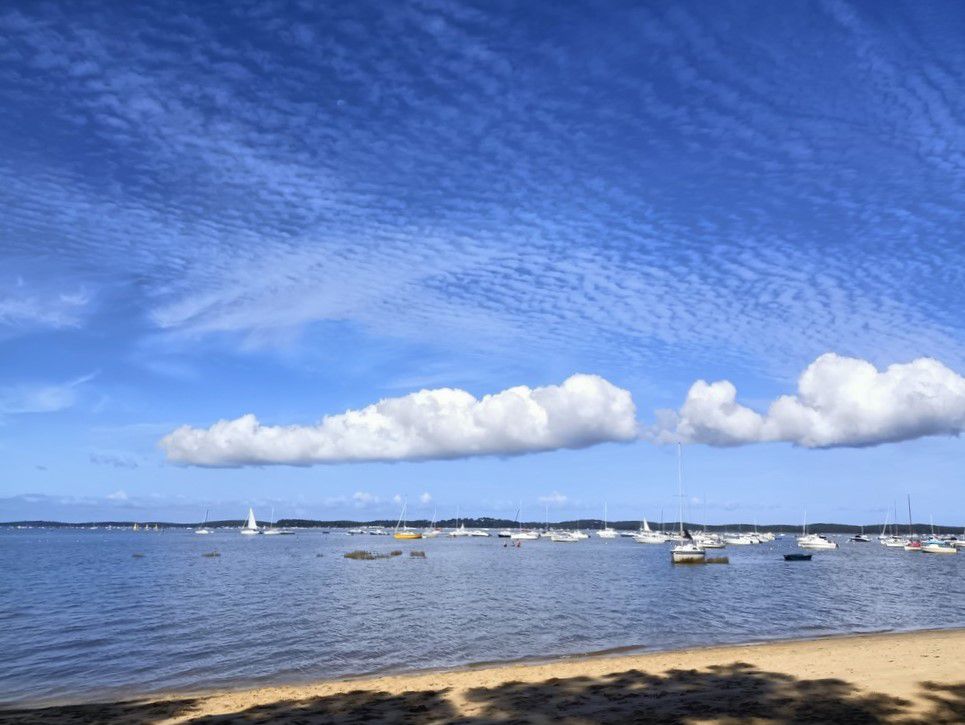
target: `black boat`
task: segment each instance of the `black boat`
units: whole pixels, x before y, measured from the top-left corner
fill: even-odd
[[[792,553],[790,554],[784,554],[784,561],[810,561],[812,558],[812,554]]]

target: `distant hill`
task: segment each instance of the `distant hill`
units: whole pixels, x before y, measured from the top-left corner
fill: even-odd
[[[32,527],[61,528],[85,528],[96,527],[132,528],[134,523],[172,529],[191,529],[200,526],[200,522],[187,523],[155,521],[98,521],[74,523],[40,520],[0,522],[0,528]],[[345,520],[282,519],[275,523],[280,527],[305,528],[337,528],[374,527],[393,528],[397,523],[395,519],[361,521]],[[545,524],[541,521],[525,521],[520,523],[507,519],[484,517],[467,519],[449,519],[437,521],[436,525],[441,528],[455,528],[461,523],[472,528],[500,529],[516,527],[542,529]],[[817,522],[808,525],[809,532],[852,534],[860,532],[862,527],[850,524]],[[685,522],[684,526],[690,530],[727,531],[754,531],[754,524],[736,522],[727,524],[707,525]],[[593,530],[603,528],[603,520],[583,519],[549,522],[550,528]],[[778,533],[800,533],[801,527],[797,524],[762,524],[755,527],[761,531],[770,531]],[[608,521],[609,526],[618,530],[633,531],[640,529],[640,521]],[[212,528],[241,527],[245,520],[232,520],[208,521],[206,525]],[[938,534],[961,534],[965,528],[960,525],[952,526],[935,524],[933,528]],[[649,522],[652,528],[658,530],[673,530],[680,525],[676,522]],[[864,534],[875,535],[882,531],[884,524],[864,525]],[[916,523],[911,528],[916,532],[931,532],[932,524]],[[408,525],[414,528],[426,528],[431,523],[427,520],[409,520]],[[898,525],[899,533],[908,533],[908,525]],[[258,521],[262,525],[268,522]]]

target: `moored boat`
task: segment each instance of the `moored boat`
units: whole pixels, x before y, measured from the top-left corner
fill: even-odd
[[[254,513],[252,508],[249,508],[249,513],[246,522],[240,530],[241,535],[257,535],[261,533],[260,529],[258,528]]]
[[[682,481],[682,446],[678,441],[677,448],[677,471],[678,485],[679,535],[684,542],[674,546],[671,552],[671,562],[675,564],[684,563],[704,563],[706,559],[705,550],[695,543],[689,532],[683,527],[683,499],[684,495]]]
[[[398,521],[393,533],[393,538],[397,540],[415,540],[423,538],[422,532],[411,529],[407,526],[405,517],[407,508],[407,501],[404,501],[401,513]]]

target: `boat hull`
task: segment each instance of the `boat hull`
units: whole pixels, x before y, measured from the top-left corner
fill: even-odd
[[[945,555],[950,554],[957,554],[957,549],[953,547],[940,545],[926,545],[921,548],[922,553]]]
[[[701,563],[705,561],[705,551],[699,550],[675,551],[677,550],[671,552],[671,559],[672,563]]]

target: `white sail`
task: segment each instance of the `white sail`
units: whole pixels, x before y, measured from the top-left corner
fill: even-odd
[[[651,532],[651,529],[645,517],[644,516],[642,530],[645,532]]]
[[[253,514],[253,509],[249,508],[249,512],[247,520],[244,528],[250,530],[257,530],[257,524],[254,513]]]

